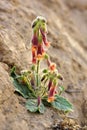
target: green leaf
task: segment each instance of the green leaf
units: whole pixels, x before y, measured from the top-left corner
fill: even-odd
[[[45,110],[45,107],[42,102],[41,102],[39,106],[38,107],[38,111],[43,114]]]
[[[51,103],[54,108],[61,110],[65,112],[68,111],[72,111],[73,107],[72,109],[72,104],[67,100],[65,98],[58,95],[54,96],[56,97],[55,101]]]
[[[29,99],[26,104],[27,111],[28,110],[31,112],[38,112],[43,114],[45,110],[45,108],[42,102],[41,102],[39,106],[38,105],[37,99]]]
[[[62,86],[60,86],[59,89],[60,89],[59,94],[60,95],[64,92],[65,88]]]
[[[44,99],[42,99],[43,104],[48,107],[51,107],[51,103],[50,103],[47,101],[48,97],[49,96],[45,96]]]
[[[30,94],[32,97],[32,95],[27,86],[22,84],[17,81],[18,80],[13,78],[13,83],[15,88],[15,92],[16,91],[21,94],[24,98],[30,98]]]
[[[16,73],[15,72],[16,68],[17,67],[13,66],[10,73],[11,77],[14,77],[12,78],[16,77]]]
[[[26,102],[26,106],[27,110],[29,110],[31,112],[37,112],[38,111],[37,100],[38,99],[30,99]]]
[[[33,96],[35,97],[35,96],[31,91],[30,89],[29,91],[29,86],[31,89],[31,85],[30,87],[28,83],[28,85],[24,84],[23,84],[17,80],[22,78],[22,74],[21,76],[16,74],[15,70],[16,71],[15,65],[11,70],[10,76],[11,74],[12,80],[15,88],[15,92],[16,91],[21,94],[24,98],[29,98]]]

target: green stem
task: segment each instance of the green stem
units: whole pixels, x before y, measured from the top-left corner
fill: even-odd
[[[39,85],[39,69],[40,61],[38,59],[37,64],[37,88]]]

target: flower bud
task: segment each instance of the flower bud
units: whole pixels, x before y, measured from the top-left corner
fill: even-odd
[[[57,78],[61,80],[63,80],[64,79],[62,75],[60,74],[58,74]]]
[[[41,79],[41,81],[44,81],[46,77],[45,74]]]
[[[38,107],[40,105],[41,101],[40,95],[39,97],[38,95],[37,101]]]

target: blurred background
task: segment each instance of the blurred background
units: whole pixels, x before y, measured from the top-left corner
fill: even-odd
[[[25,130],[29,130],[28,127],[30,124],[30,130],[33,128],[36,130],[38,129],[38,117],[41,122],[40,126],[41,130],[46,129],[46,124],[49,125],[57,118],[53,111],[51,110],[42,117],[35,116],[33,120],[32,114],[27,117],[27,113],[23,105],[23,99],[17,99],[13,93],[12,86],[9,75],[9,70],[11,66],[16,65],[19,70],[24,69],[29,69],[29,64],[31,60],[30,55],[30,44],[32,33],[31,23],[38,15],[43,16],[47,19],[48,31],[48,39],[51,43],[51,47],[49,48],[48,53],[50,55],[52,62],[56,62],[59,72],[63,75],[64,79],[63,85],[66,89],[64,95],[67,98],[71,101],[74,107],[74,112],[70,113],[70,117],[77,119],[79,123],[83,126],[87,125],[87,0],[0,0],[0,69],[1,74],[0,79],[0,106],[1,110],[0,111],[1,119],[0,124],[1,130],[5,129],[8,123],[8,128],[5,130],[23,130],[22,126],[25,126]],[[50,112],[55,116],[51,121]],[[37,125],[32,127],[33,122]],[[32,117],[33,121],[30,121]],[[23,121],[24,118],[27,121]],[[15,115],[15,111],[17,115],[19,116]],[[45,126],[44,123],[46,119]],[[9,97],[12,95],[12,98]],[[21,126],[20,124],[21,121]]]

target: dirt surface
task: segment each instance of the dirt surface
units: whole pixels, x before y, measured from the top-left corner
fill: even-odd
[[[30,43],[32,32],[31,24],[32,20],[36,18],[36,16],[41,15],[47,18],[48,24],[48,38],[51,43],[51,46],[48,51],[53,62],[56,62],[58,70],[63,75],[64,79],[64,85],[66,89],[64,96],[71,101],[74,107],[74,111],[67,116],[76,120],[83,126],[84,126],[84,130],[87,130],[87,86],[87,0],[71,0],[73,1],[65,0],[40,0],[42,1],[36,0],[1,0],[0,3],[0,130],[39,130],[48,130],[48,129],[52,130],[52,126],[61,120],[62,120],[57,112],[50,108],[47,109],[44,115],[32,114],[28,112],[24,106],[25,100],[21,97],[14,94],[14,88],[9,75],[10,69],[13,65],[16,65],[18,70],[27,69],[29,68],[31,62],[30,49]],[[57,130],[57,126],[56,129]]]

